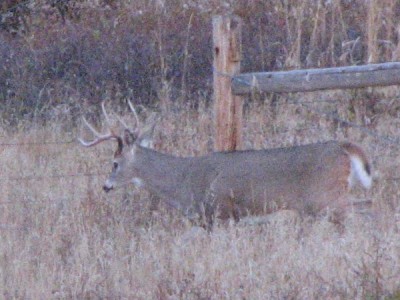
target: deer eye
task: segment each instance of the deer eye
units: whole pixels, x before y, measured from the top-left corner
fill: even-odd
[[[115,171],[118,167],[118,163],[116,162],[114,162],[113,165],[113,171]]]

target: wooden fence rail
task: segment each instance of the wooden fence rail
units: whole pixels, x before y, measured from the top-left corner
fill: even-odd
[[[242,20],[236,16],[215,16],[213,20],[214,88],[215,148],[218,151],[231,151],[241,148],[242,134],[242,95],[257,92],[301,92],[331,89],[347,89],[377,86],[400,85],[400,62],[394,62],[357,66],[272,72],[246,73],[240,74],[241,48],[241,34]]]
[[[236,95],[241,95],[250,93],[255,91],[264,92],[302,92],[331,89],[346,89],[359,88],[371,86],[381,86],[396,85],[400,84],[400,62],[389,62],[391,63],[374,64],[358,66],[352,66],[332,68],[313,69],[273,72],[246,73],[237,75],[232,78],[232,92]]]

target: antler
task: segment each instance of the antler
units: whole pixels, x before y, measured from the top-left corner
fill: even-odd
[[[135,117],[137,123],[136,125],[139,129],[140,127],[140,121],[137,113],[136,110],[130,100],[128,100],[128,104]]]
[[[128,104],[130,109],[134,115],[136,122],[136,128],[135,130],[131,130],[128,125],[124,122],[122,118],[118,117],[118,121],[122,124],[126,131],[127,131],[132,134],[138,134],[140,129],[140,121],[138,115],[134,106],[129,99],[128,101],[127,99]]]
[[[100,134],[83,116],[83,120],[85,124],[90,130],[96,138],[92,141],[86,141],[80,138],[78,138],[78,140],[83,146],[88,147],[94,146],[104,141],[112,139],[116,139],[118,143],[118,147],[116,153],[117,154],[118,154],[122,153],[123,145],[123,141],[121,137],[113,132],[112,130],[108,129],[108,133],[104,134]],[[105,117],[107,123],[111,128],[111,122],[109,117],[107,113],[103,101],[102,106],[102,111]]]

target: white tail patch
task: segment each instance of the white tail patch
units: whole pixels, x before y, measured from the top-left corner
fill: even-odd
[[[348,180],[351,187],[354,185],[355,181],[359,181],[365,188],[370,188],[372,183],[372,179],[371,175],[367,172],[366,167],[362,159],[357,155],[350,155],[351,169],[350,175]]]
[[[152,140],[148,138],[145,138],[140,141],[140,146],[147,148],[153,148],[153,142]]]

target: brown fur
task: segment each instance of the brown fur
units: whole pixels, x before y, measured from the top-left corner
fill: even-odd
[[[368,166],[365,155],[359,147],[352,143],[329,142],[287,148],[211,153],[201,157],[176,157],[160,153],[141,146],[135,143],[115,159],[122,169],[113,171],[107,183],[110,187],[129,182],[134,178],[139,178],[146,188],[191,218],[206,217],[206,223],[210,224],[216,215],[222,219],[234,218],[237,222],[241,217],[262,215],[281,209],[297,210],[301,213],[314,215],[326,210],[334,211],[341,216],[348,205],[349,178],[351,170],[350,155],[356,155]]]
[[[108,139],[118,139],[118,150],[115,154],[112,172],[104,186],[106,192],[117,186],[133,182],[144,187],[190,218],[195,219],[202,218],[209,228],[216,216],[223,219],[234,218],[237,222],[241,217],[262,215],[281,209],[287,209],[314,215],[325,210],[332,210],[341,216],[348,205],[348,196],[350,176],[360,179],[360,171],[364,179],[370,179],[370,168],[367,158],[360,147],[348,142],[343,143],[334,141],[284,148],[211,153],[200,157],[177,157],[161,153],[147,148],[154,125],[143,133],[126,131],[123,139],[114,134],[100,135],[92,142],[81,141],[84,146],[92,146]]]

